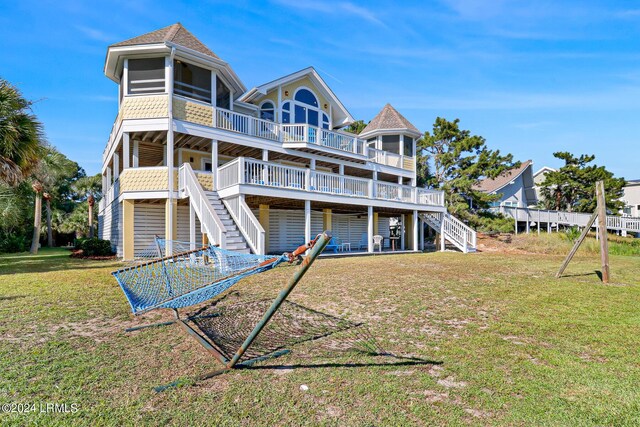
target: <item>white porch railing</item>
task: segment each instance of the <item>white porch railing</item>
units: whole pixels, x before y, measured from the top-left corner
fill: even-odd
[[[376,192],[377,198],[388,200],[394,200],[406,202],[415,203],[416,201],[415,197],[417,188],[403,185],[390,183],[376,182]]]
[[[338,194],[363,197],[370,197],[369,190],[369,180],[367,179],[352,177],[348,177],[336,174],[313,171],[311,173],[311,181],[310,190],[316,192]]]
[[[359,139],[354,135],[350,135],[324,129],[306,124],[282,124],[282,141],[286,143],[289,142],[301,142],[313,144],[361,155],[365,155],[365,142]]]
[[[403,159],[408,158],[412,159],[414,157],[404,156],[386,151],[368,147],[368,158],[374,162],[390,166],[399,168],[403,168],[405,163]],[[412,167],[411,170],[415,169],[415,162],[406,162],[411,163]]]
[[[179,168],[178,190],[188,197],[197,215],[204,230],[213,244],[217,244],[222,248],[226,248],[226,228],[222,223],[212,206],[198,180],[189,163],[185,163]]]
[[[444,206],[444,192],[440,191],[420,188],[417,188],[417,203],[420,204],[433,205]]]
[[[247,115],[220,108],[215,108],[215,118],[214,127],[247,135],[268,139],[274,141],[278,141],[280,133],[279,124]]]
[[[500,212],[518,221],[542,223],[584,227],[588,222],[592,214],[586,213],[546,210],[501,206],[499,209]],[[606,221],[607,229],[617,231],[640,232],[640,218],[630,217],[623,217],[611,215],[607,215]]]
[[[305,168],[282,165],[249,158],[240,157],[218,168],[219,190],[240,184],[249,184],[314,192],[352,197],[362,197],[375,199],[396,201],[435,206],[444,206],[444,195],[442,191],[423,189],[409,186],[323,172],[315,171]]]
[[[221,200],[225,206],[250,247],[255,254],[265,254],[265,231],[249,207],[244,200],[244,196],[239,196]]]
[[[217,176],[218,180],[218,184],[217,188],[220,189],[226,188],[236,184],[240,183],[239,178],[241,174],[240,167],[240,157],[230,162],[226,163],[218,168],[218,172]]]
[[[469,249],[469,247],[476,248],[477,242],[476,232],[471,228],[455,217],[449,214],[444,214],[442,221],[442,230],[445,236],[451,236],[451,241],[455,244],[460,244],[459,249],[466,253]]]

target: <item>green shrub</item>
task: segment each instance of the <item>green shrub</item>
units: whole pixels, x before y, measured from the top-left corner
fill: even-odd
[[[81,249],[82,249],[82,244],[88,239],[86,238],[76,238],[74,241],[74,249],[78,250]]]
[[[109,240],[104,240],[97,238],[93,238],[89,239],[82,239],[82,241],[79,248],[83,250],[83,255],[88,256],[108,256],[113,255],[111,244]]]
[[[0,237],[0,253],[8,253],[23,252],[28,250],[30,245],[30,241],[26,236],[20,235],[6,235]]]
[[[581,234],[581,230],[576,226],[573,226],[573,227],[566,229],[564,233],[565,233],[566,238],[573,242],[577,241]]]
[[[469,218],[470,225],[478,231],[489,234],[494,233],[506,233],[513,232],[516,224],[512,218],[508,218],[499,213],[494,213],[486,211],[485,212],[481,212],[476,215]]]

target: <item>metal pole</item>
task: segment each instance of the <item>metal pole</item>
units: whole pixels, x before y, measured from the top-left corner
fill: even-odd
[[[317,257],[324,249],[332,237],[330,230],[322,233],[309,253],[304,259],[290,280],[286,288],[281,291],[263,317],[243,343],[230,361],[226,364],[227,368],[232,368],[240,359],[255,339],[277,311],[280,306],[285,300],[302,278]]]

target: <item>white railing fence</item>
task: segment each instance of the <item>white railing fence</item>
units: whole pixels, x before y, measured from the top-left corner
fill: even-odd
[[[445,234],[450,236],[458,243],[462,246],[462,250],[466,253],[469,249],[469,247],[476,248],[477,242],[477,233],[471,228],[455,217],[447,213],[444,216],[442,222],[442,229]]]
[[[267,139],[274,141],[279,141],[279,127],[277,123],[261,119],[247,115],[220,108],[215,108],[215,126],[221,129]]]
[[[226,199],[222,199],[222,201],[250,247],[255,254],[261,255],[265,254],[265,231],[245,201],[243,196],[238,196]]]
[[[220,190],[240,183],[239,177],[241,176],[240,162],[240,158],[236,158],[235,160],[226,163],[218,168],[218,184],[217,188]]]
[[[588,222],[592,214],[585,213],[545,210],[516,207],[501,206],[500,212],[509,217],[513,218],[517,221],[553,224],[558,225],[575,226],[584,227]],[[606,221],[607,229],[617,231],[636,232],[640,232],[640,218],[628,217],[623,217],[611,215],[607,215]]]
[[[192,205],[201,223],[211,242],[218,245],[222,248],[226,248],[226,228],[222,223],[207,197],[189,163],[184,163],[179,170],[178,187],[179,191],[189,198]]]
[[[347,196],[406,202],[434,206],[444,206],[444,192],[437,190],[425,189],[404,185],[313,170],[306,168],[287,166],[250,158],[240,157],[223,165],[218,168],[218,189],[221,190],[237,184],[248,184],[293,189],[329,194],[337,194]]]
[[[466,253],[477,248],[477,233],[470,227],[455,217],[447,213],[434,213],[426,212],[421,215],[423,219],[427,222],[430,227],[441,233],[444,238],[448,240],[461,250]]]

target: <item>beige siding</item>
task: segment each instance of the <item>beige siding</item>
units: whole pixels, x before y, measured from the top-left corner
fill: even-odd
[[[212,126],[213,115],[213,111],[212,107],[193,102],[187,101],[183,99],[174,97],[173,110],[173,115],[176,119],[190,122],[207,126]]]

